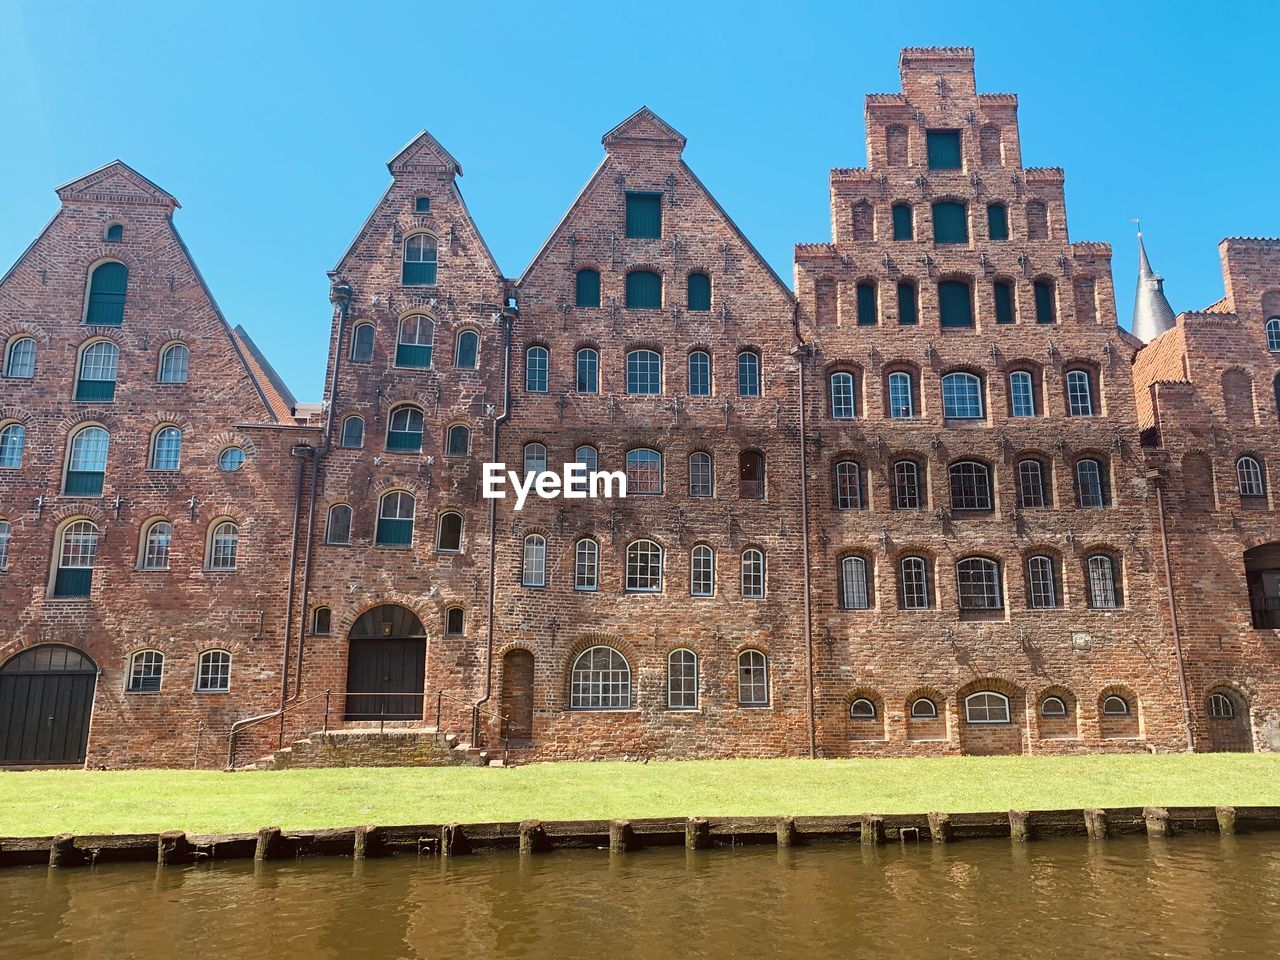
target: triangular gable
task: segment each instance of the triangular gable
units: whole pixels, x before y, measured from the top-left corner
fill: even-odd
[[[403,172],[445,172],[458,176],[462,176],[462,169],[454,157],[427,131],[423,130],[417,135],[388,162],[388,167],[393,176]]]
[[[120,160],[115,160],[57,188],[56,193],[63,202],[74,200],[129,204],[162,204],[172,209],[181,207],[176,198]]]
[[[671,145],[682,151],[686,143],[686,138],[658,116],[648,106],[642,106],[639,110],[606,133],[602,138],[602,144],[608,149],[615,144],[638,143],[653,145]]]

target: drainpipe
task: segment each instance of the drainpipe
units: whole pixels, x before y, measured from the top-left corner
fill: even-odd
[[[809,540],[809,506],[807,484],[807,438],[805,408],[805,361],[810,353],[810,345],[801,343],[791,351],[796,360],[799,374],[800,479],[801,501],[803,596],[805,631],[805,643],[808,747],[810,759],[816,759],[816,722],[811,595],[811,582]],[[795,320],[797,335],[799,339],[798,315]],[[795,308],[798,314],[798,303]]]
[[[1163,491],[1164,471],[1158,469],[1146,473],[1147,478],[1155,485],[1167,600],[1170,616],[1176,662],[1178,670],[1187,748],[1188,752],[1194,752],[1194,744],[1189,693],[1176,608],[1175,597],[1166,527]]]
[[[494,644],[496,588],[496,546],[497,498],[491,498],[489,513],[488,611],[487,616],[484,694],[473,704],[472,715],[471,744],[477,745],[479,737],[479,709],[492,698],[492,667]],[[498,462],[500,426],[508,419],[510,406],[510,360],[512,341],[513,324],[519,313],[517,306],[505,307],[495,319],[502,325],[503,342],[502,407],[494,422],[491,440],[491,462]]]
[[[290,660],[290,644],[295,588],[295,570],[299,532],[303,479],[307,455],[301,451],[312,449],[303,445],[294,445],[290,454],[297,462],[290,547],[288,584],[286,598],[286,611],[281,669],[280,707],[282,711],[288,698],[288,671]]]

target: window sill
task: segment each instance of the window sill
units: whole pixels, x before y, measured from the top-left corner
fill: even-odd
[[[216,574],[237,573],[237,567],[221,568],[215,568],[207,566],[202,567],[202,572],[207,573]]]
[[[378,549],[393,551],[410,552],[413,548],[412,544],[406,545],[380,544],[374,544],[375,548]]]
[[[135,572],[144,574],[153,573],[167,573],[171,572],[171,567],[165,566],[167,567],[156,567],[152,568],[144,567],[135,567]]]
[[[605,707],[568,707],[563,710],[564,713],[573,714],[607,714],[620,715],[633,714],[638,715],[642,711],[637,707],[619,707],[615,708]]]
[[[126,696],[157,696],[163,691],[159,690],[132,690],[126,689],[124,692]]]
[[[197,695],[203,695],[226,696],[230,694],[230,689],[216,690],[203,690],[197,689],[192,692]]]

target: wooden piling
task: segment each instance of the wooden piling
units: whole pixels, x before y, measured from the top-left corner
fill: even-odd
[[[787,847],[794,846],[797,841],[797,831],[794,817],[784,817],[777,820],[776,831],[776,842],[779,847]]]
[[[1147,807],[1142,810],[1148,838],[1166,838],[1172,835],[1172,831],[1169,812],[1166,808],[1156,807]]]
[[[184,831],[167,831],[159,835],[157,842],[157,863],[161,866],[175,865],[188,863],[192,860],[191,848]]]
[[[1230,806],[1220,806],[1215,808],[1215,813],[1218,825],[1220,835],[1225,836],[1234,836],[1236,832],[1236,811],[1234,807]]]
[[[441,827],[439,850],[441,855],[445,857],[469,853],[471,848],[462,824],[453,823]]]
[[[615,820],[610,822],[609,835],[609,852],[614,853],[625,853],[633,846],[633,833],[630,822],[626,820]]]
[[[1109,831],[1107,814],[1104,809],[1083,809],[1083,815],[1087,836],[1092,840],[1102,840],[1107,839]]]
[[[519,823],[519,854],[527,855],[545,851],[550,847],[545,830],[540,820],[526,820]]]
[[[378,827],[371,825],[364,825],[355,827],[353,845],[353,858],[359,860],[378,855],[379,846]]]
[[[1031,838],[1031,834],[1028,811],[1022,810],[1010,810],[1008,814],[1011,840],[1018,842],[1028,842]]]
[[[950,842],[953,838],[950,818],[949,814],[942,812],[931,812],[927,815],[931,839],[935,843],[943,843]]]
[[[704,818],[687,818],[685,825],[685,849],[703,849],[710,846],[710,835],[709,822]]]
[[[865,814],[860,817],[860,842],[865,845],[876,845],[885,843],[885,833],[883,817],[869,814]]]
[[[65,832],[54,837],[50,845],[48,865],[52,867],[66,867],[80,865],[84,859],[81,853],[77,849],[74,842],[74,835]]]
[[[263,827],[258,831],[255,845],[254,860],[258,862],[274,859],[278,854],[282,832],[280,827]]]

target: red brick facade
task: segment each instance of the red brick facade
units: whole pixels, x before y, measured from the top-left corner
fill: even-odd
[[[1145,346],[1116,326],[1109,246],[1068,241],[1062,170],[1022,166],[1015,96],[978,93],[968,48],[904,50],[901,92],[867,97],[867,168],[831,172],[832,242],[796,246],[793,295],[683,161],[684,137],[644,108],[604,136],[604,159],[521,278],[504,279],[461,198],[458,163],[426,132],[390,161],[391,184],[332,273],[334,302],[324,408],[301,413],[246,335],[227,326],[173,229],[174,198],[118,162],[61,189],[62,210],[0,284],[0,337],[6,346],[0,428],[21,427],[23,449],[0,448],[0,522],[12,525],[0,588],[0,738],[7,762],[217,766],[227,762],[230,724],[287,709],[240,734],[235,760],[321,725],[431,722],[524,759],[1184,750],[1190,733],[1197,749],[1280,748],[1275,629],[1280,623],[1280,547],[1271,553],[1276,364],[1264,324],[1280,312],[1280,246],[1274,241],[1225,241],[1226,300]],[[594,456],[600,470],[628,473],[627,499],[483,499],[482,464],[548,471]],[[84,425],[105,429],[110,443],[101,494],[70,448]],[[117,386],[81,385],[85,348],[98,341],[115,345]],[[94,567],[58,574],[65,541],[75,564],[96,533]],[[167,564],[153,564],[155,521],[172,525]],[[74,740],[86,686],[93,710],[86,746]],[[175,343],[190,353],[184,380],[160,356]],[[175,441],[167,426],[182,431],[177,470],[154,469]],[[118,268],[90,276],[104,260],[128,267],[121,323]],[[231,447],[246,454],[238,470],[219,468]],[[110,346],[88,362],[101,375]]]

